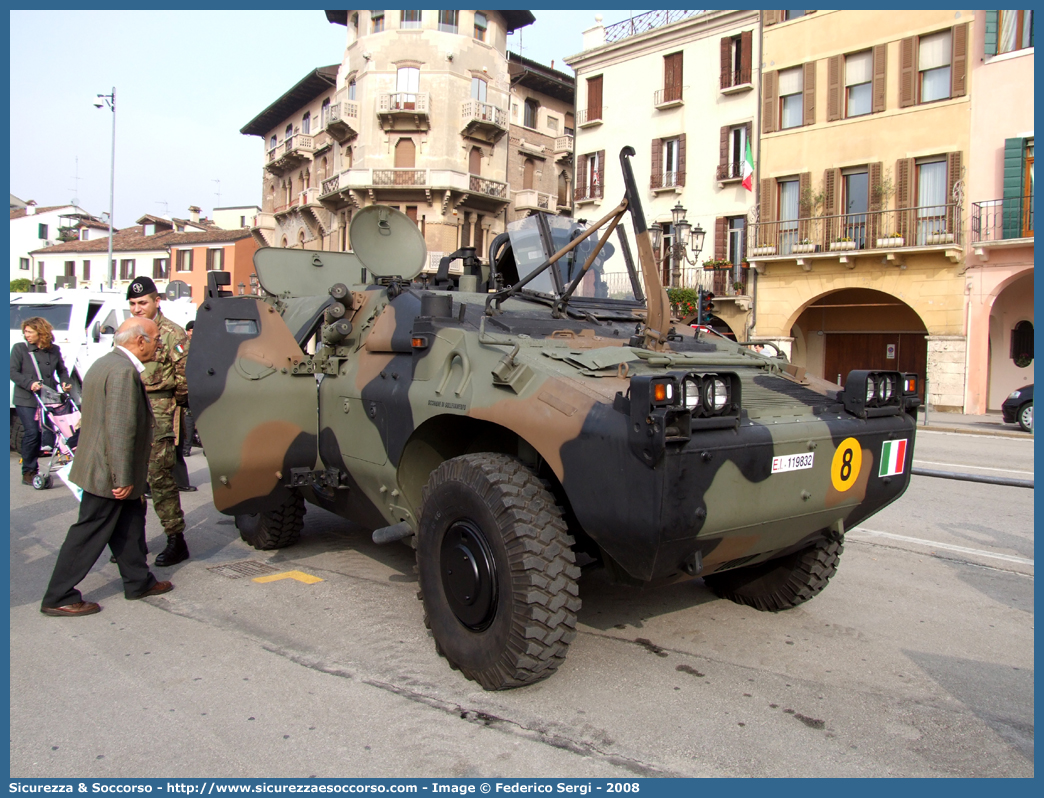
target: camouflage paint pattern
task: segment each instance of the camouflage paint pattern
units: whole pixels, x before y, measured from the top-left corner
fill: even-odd
[[[160,342],[153,360],[146,364],[142,377],[155,420],[153,442],[148,471],[148,478],[154,508],[168,536],[184,533],[185,527],[184,517],[180,502],[180,493],[173,474],[177,433],[178,400],[187,398],[186,368],[188,352],[188,338],[185,330],[158,311],[154,320],[159,329]]]

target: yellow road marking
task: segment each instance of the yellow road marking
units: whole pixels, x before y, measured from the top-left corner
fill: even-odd
[[[255,578],[252,581],[259,583],[267,583],[285,579],[292,579],[307,584],[313,584],[324,581],[324,579],[296,570]]]

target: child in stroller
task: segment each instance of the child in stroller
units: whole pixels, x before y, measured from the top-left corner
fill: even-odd
[[[61,401],[57,403],[45,403],[38,392],[34,395],[39,406],[41,431],[48,431],[54,434],[55,444],[46,463],[33,478],[33,487],[38,490],[50,488],[52,484],[52,472],[72,462],[79,435],[80,412],[72,398],[66,394],[59,394]]]

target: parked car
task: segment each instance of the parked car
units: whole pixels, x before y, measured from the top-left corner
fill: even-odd
[[[1002,404],[1002,415],[1005,423],[1017,423],[1026,432],[1033,433],[1033,383],[1013,391]]]

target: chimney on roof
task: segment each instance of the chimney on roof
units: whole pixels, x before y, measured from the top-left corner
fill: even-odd
[[[189,215],[189,220],[193,223],[199,223],[199,215],[201,211],[201,208],[193,205],[188,207]]]
[[[29,200],[26,204],[26,215],[34,215],[36,211],[36,207],[37,203],[33,200]]]

